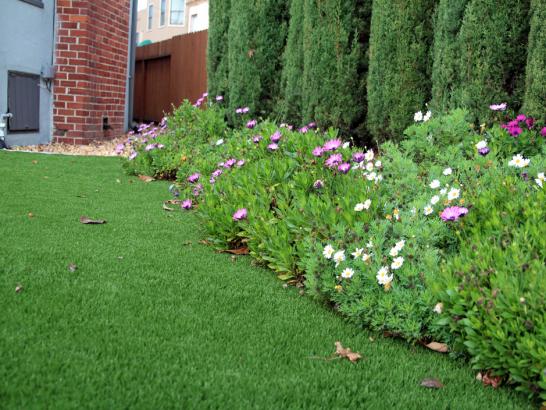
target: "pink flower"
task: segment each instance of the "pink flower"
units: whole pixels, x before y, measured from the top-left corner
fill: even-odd
[[[320,189],[324,187],[324,183],[323,181],[319,179],[314,182],[313,187],[316,189]]]
[[[314,122],[312,122],[307,125],[307,126],[309,129],[313,129],[317,127],[316,123]]]
[[[507,108],[507,103],[503,103],[499,104],[494,104],[490,105],[490,109],[493,111],[505,111]]]
[[[318,146],[319,147],[315,147],[312,152],[313,156],[317,157],[321,157],[323,153],[323,151],[322,147]]]
[[[221,174],[222,176],[223,171],[220,169],[215,170],[212,174],[212,178],[216,178],[220,176]]]
[[[228,168],[234,167],[232,166],[236,164],[236,159],[232,159],[234,158],[230,159],[224,163],[224,167],[230,169]]]
[[[243,209],[238,209],[233,215],[232,219],[235,221],[239,221],[247,218],[247,209],[245,208],[241,208]]]
[[[198,173],[194,173],[187,178],[188,182],[193,183],[197,182],[199,180],[200,176],[200,174]]]
[[[343,163],[339,165],[338,168],[339,171],[345,174],[348,173],[351,168],[351,167],[350,163]]]
[[[542,128],[540,133],[542,137],[546,137],[546,127],[544,127]]]
[[[224,97],[220,95],[216,96],[216,101],[219,102],[223,101],[224,99]]]
[[[525,121],[528,118],[525,115],[521,114],[517,116],[516,119],[519,122]]]
[[[138,155],[138,153],[134,151],[129,155],[128,159],[130,160],[134,160]]]
[[[299,132],[304,134],[308,132],[309,131],[309,127],[307,126],[305,126],[301,128],[300,127]]]
[[[325,165],[330,168],[332,168],[342,163],[343,159],[341,154],[333,154],[325,161]]]
[[[468,213],[468,209],[463,207],[454,206],[452,207],[445,208],[440,215],[443,221],[455,221]]]
[[[273,143],[277,143],[281,140],[282,136],[281,132],[277,130],[274,134],[271,135],[270,139]]]
[[[257,135],[253,138],[253,142],[256,144],[260,142],[263,138],[261,135]]]
[[[192,201],[191,199],[187,199],[182,202],[181,207],[183,209],[188,210],[192,208]]]
[[[257,120],[251,120],[247,122],[246,127],[249,129],[253,129],[257,124]]]
[[[353,161],[357,163],[362,163],[360,162],[364,161],[365,157],[364,153],[360,152],[355,152],[352,157]]]
[[[240,160],[238,161],[237,161],[236,165],[237,167],[241,167],[245,164],[245,160]]]
[[[325,151],[333,151],[340,147],[342,143],[343,142],[339,139],[333,139],[328,141],[324,144],[323,149]]]
[[[270,151],[274,151],[278,149],[279,147],[276,143],[272,143],[267,146],[267,147]]]

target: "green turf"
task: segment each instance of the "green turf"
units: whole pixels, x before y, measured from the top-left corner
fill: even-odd
[[[371,342],[370,335],[346,323],[333,312],[291,289],[286,289],[269,271],[252,266],[249,257],[233,259],[197,242],[204,236],[197,218],[189,213],[169,213],[161,209],[161,200],[168,199],[167,184],[156,182],[147,184],[122,174],[119,161],[111,158],[83,158],[0,152],[0,408],[233,408],[242,408],[495,409],[530,408],[530,402],[508,389],[483,388],[467,366],[439,354],[409,347],[400,341],[378,338]],[[314,358],[330,356],[336,340],[364,355],[365,359],[355,365],[342,360],[327,361]],[[446,385],[442,390],[428,390],[419,386],[421,379],[435,376]],[[77,222],[81,215],[108,220],[106,225],[87,226]],[[74,273],[67,268],[72,263],[79,267]],[[15,293],[17,284],[23,285],[23,292]]]

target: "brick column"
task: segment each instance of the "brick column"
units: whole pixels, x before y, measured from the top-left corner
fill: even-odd
[[[54,139],[58,142],[77,144],[87,144],[94,140],[116,137],[123,133],[127,72],[128,44],[130,33],[130,0],[57,0],[57,13],[58,29],[56,43],[56,75],[54,83]],[[107,119],[107,130],[102,126]]]

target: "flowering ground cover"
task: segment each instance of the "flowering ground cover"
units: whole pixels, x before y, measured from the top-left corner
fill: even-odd
[[[58,408],[178,408],[395,408],[527,409],[531,404],[511,390],[483,388],[468,366],[440,355],[355,329],[309,298],[301,297],[296,289],[284,287],[263,269],[252,265],[251,260],[219,254],[198,242],[204,235],[200,220],[190,213],[175,213],[162,210],[161,203],[167,196],[167,182],[146,183],[120,173],[118,161],[111,158],[74,157],[0,152],[0,173],[11,176],[3,180],[0,199],[2,248],[0,265],[0,408],[41,408],[45,404]],[[355,363],[330,358],[337,340],[363,355],[363,359]],[[429,390],[419,385],[424,378],[437,378],[446,386],[440,390]],[[78,222],[81,215],[107,220],[104,225],[84,225]]]
[[[306,290],[359,326],[401,337],[412,343],[444,342],[452,355],[470,357],[476,369],[535,397],[546,399],[546,312],[543,294],[546,256],[544,216],[544,174],[546,167],[545,126],[522,114],[510,116],[504,103],[490,106],[498,121],[475,127],[464,110],[436,116],[430,111],[414,114],[415,124],[406,130],[401,143],[386,142],[376,149],[357,147],[341,139],[336,130],[317,130],[314,123],[299,128],[256,120],[248,110],[238,109],[239,127],[232,130],[220,125],[225,115],[221,103],[205,103],[202,99],[196,108],[186,103],[158,127],[143,125],[140,134],[131,137],[127,144],[133,151],[125,165],[130,172],[165,175],[162,165],[167,157],[171,175],[177,173],[178,183],[170,187],[186,211],[196,209],[208,231],[210,242],[218,247],[247,249],[256,261],[273,269],[280,279],[305,286]],[[180,133],[180,125],[201,131]]]

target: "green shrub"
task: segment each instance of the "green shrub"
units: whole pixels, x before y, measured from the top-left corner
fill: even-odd
[[[539,168],[533,167],[529,171],[531,178],[527,181],[517,175],[517,171],[499,172],[495,175],[496,183],[487,184],[473,204],[472,211],[462,225],[458,236],[461,242],[460,253],[452,258],[443,268],[433,287],[435,294],[443,305],[444,313],[438,323],[446,327],[451,338],[450,345],[456,351],[468,353],[475,368],[492,371],[494,375],[507,376],[509,383],[516,383],[519,389],[531,395],[541,392],[542,399],[546,399],[546,270],[546,237],[544,204],[546,200],[545,191],[537,186],[534,179]],[[542,159],[542,172],[545,165]]]
[[[368,92],[368,115],[367,122],[369,130],[379,143],[391,138],[400,141],[404,129],[411,124],[414,113],[424,108],[431,96],[431,72],[432,68],[431,49],[433,38],[433,17],[437,0],[422,0],[409,2],[401,0],[375,0],[373,4],[371,26],[369,57]]]
[[[210,22],[208,32],[207,72],[208,86],[209,94],[213,97],[220,95],[227,97],[229,88],[228,75],[229,75],[228,66],[228,55],[226,52],[228,49],[228,28],[229,30],[231,0],[224,0],[220,1],[211,1],[209,5],[209,18]]]
[[[546,20],[546,5],[543,1],[537,0],[531,0],[531,14],[530,31],[528,45],[528,50],[526,74],[526,82],[524,112],[541,120],[546,122],[546,28],[544,24]]]

